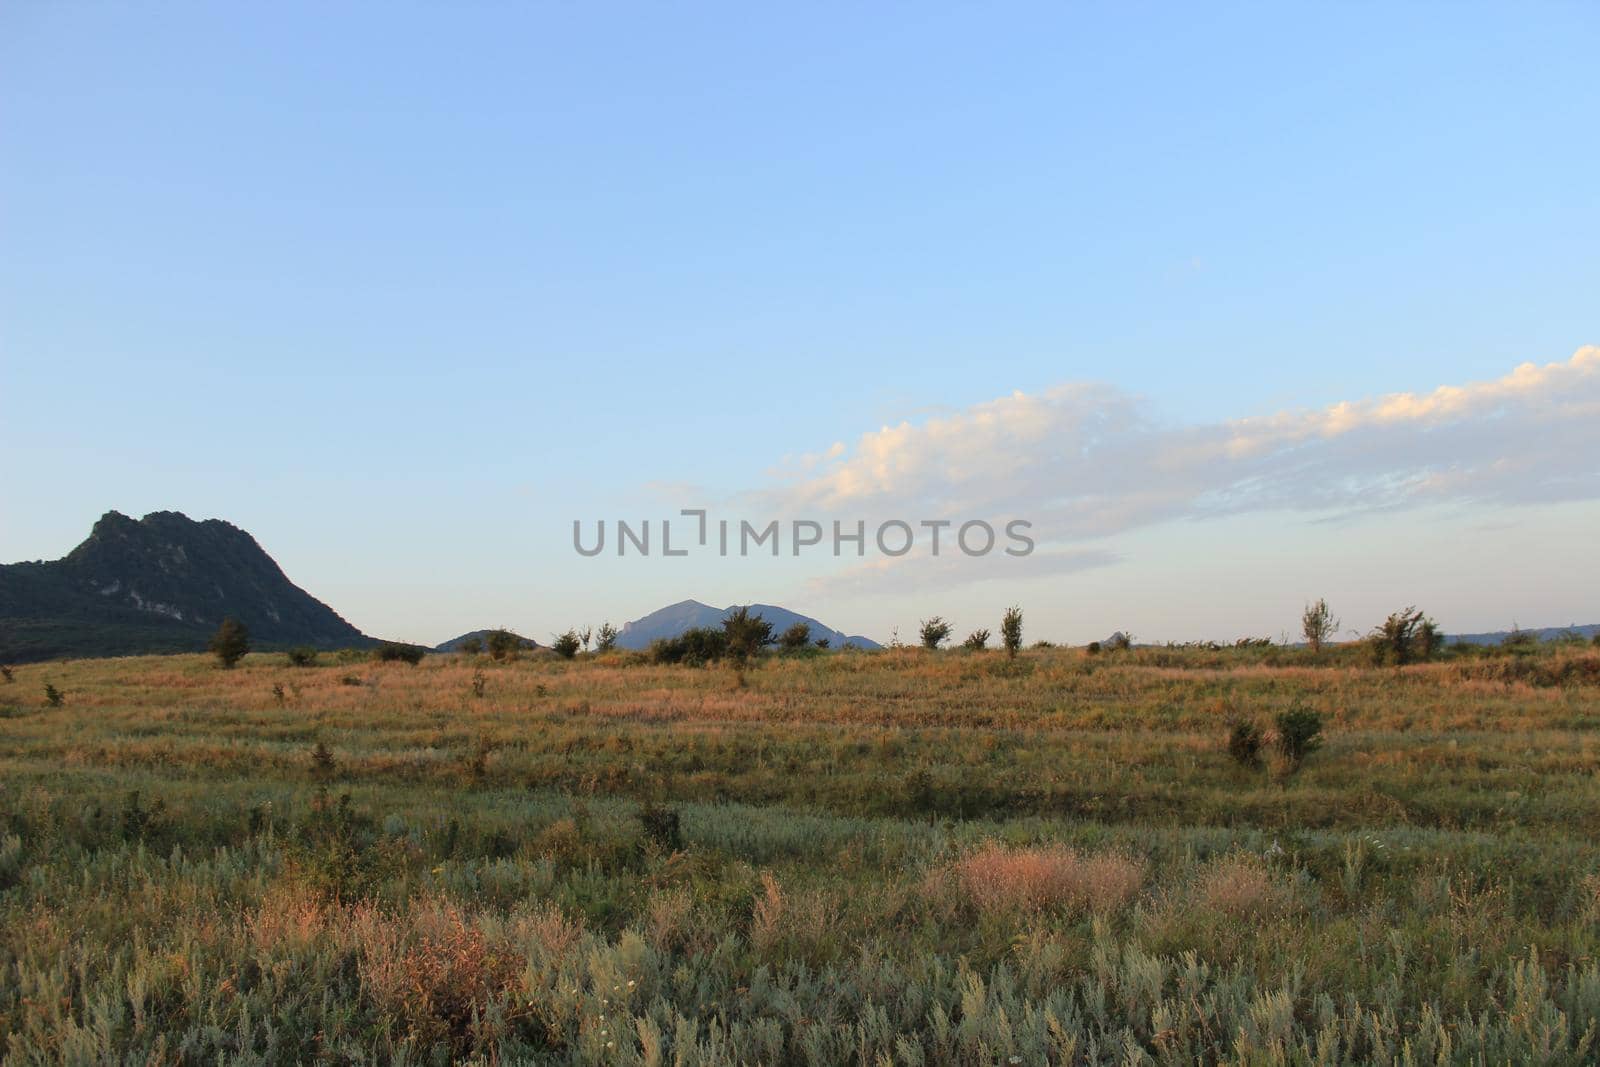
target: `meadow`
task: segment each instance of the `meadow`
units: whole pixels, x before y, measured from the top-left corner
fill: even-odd
[[[645,655],[429,656],[416,666],[327,653],[305,668],[261,652],[224,671],[209,657],[184,655],[30,664],[0,685],[0,1063],[1061,1064],[1596,1063],[1600,1046],[1600,648],[1570,645],[1451,651],[1431,663],[1375,667],[1360,648],[1027,649],[1020,654],[910,649],[765,657],[746,671],[653,664]],[[1324,744],[1296,765],[1270,746],[1273,717],[1293,707],[1321,714]],[[1230,727],[1259,721],[1270,742],[1254,765],[1229,756]]]

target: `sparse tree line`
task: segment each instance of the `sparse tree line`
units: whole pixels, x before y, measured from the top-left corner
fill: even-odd
[[[700,666],[725,660],[741,670],[767,651],[786,656],[814,655],[831,650],[828,637],[813,638],[809,623],[797,622],[778,633],[770,622],[740,607],[715,627],[699,627],[653,642],[645,654],[651,662]],[[1408,606],[1392,614],[1357,639],[1374,665],[1402,666],[1433,660],[1446,650],[1443,635],[1435,621],[1419,608]],[[554,637],[549,649],[563,659],[574,659],[581,653],[603,654],[615,650],[620,631],[608,621],[597,627],[572,628]],[[1341,624],[1324,598],[1306,605],[1300,619],[1304,648],[1314,656],[1349,645],[1336,642]],[[532,644],[508,629],[500,628],[462,640],[458,652],[470,656],[487,655],[496,662],[511,660]],[[234,617],[224,619],[207,646],[222,668],[231,669],[252,650],[247,627]],[[369,651],[343,650],[331,654],[343,663],[360,659],[416,665],[432,650],[403,642],[384,642]],[[954,625],[940,614],[918,621],[920,647],[929,651],[943,650],[955,633]],[[999,623],[1000,644],[1007,657],[1015,658],[1023,648],[1023,611],[1014,605],[1006,610]],[[1211,642],[1168,643],[1165,648],[1175,650],[1265,649],[1279,646],[1269,637],[1242,637],[1229,646]],[[1087,655],[1130,651],[1134,646],[1132,635],[1118,630],[1109,638],[1082,646]],[[1512,653],[1529,651],[1541,645],[1536,635],[1514,628],[1502,641],[1499,648]],[[295,646],[284,653],[290,666],[316,667],[322,653],[310,646]],[[991,629],[979,627],[958,642],[962,652],[982,652],[990,649]],[[1555,640],[1562,644],[1600,644],[1600,633],[1589,642],[1576,632]],[[12,684],[15,668],[0,665],[0,683]],[[1038,641],[1034,648],[1052,648],[1050,641]],[[896,632],[890,648],[903,647]],[[58,691],[51,700],[54,707],[62,697]]]

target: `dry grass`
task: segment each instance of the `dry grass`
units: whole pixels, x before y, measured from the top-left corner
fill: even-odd
[[[1264,917],[1284,913],[1292,904],[1292,894],[1287,887],[1279,883],[1264,862],[1253,856],[1234,854],[1212,862],[1201,871],[1195,886],[1195,899],[1205,909],[1234,918]]]
[[[1145,878],[1145,862],[1117,852],[1085,853],[1060,846],[1011,850],[990,841],[957,861],[932,872],[926,885],[932,895],[945,898],[953,890],[960,900],[983,914],[1009,915],[1047,910],[1112,912],[1128,904],[1138,892]]]

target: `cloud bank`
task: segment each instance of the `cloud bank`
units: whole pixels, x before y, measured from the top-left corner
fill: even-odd
[[[917,424],[907,422],[866,433],[851,448],[840,443],[790,462],[763,499],[777,513],[830,515],[1017,516],[1033,519],[1042,551],[1103,538],[1153,523],[1264,511],[1298,511],[1317,518],[1448,503],[1508,506],[1600,498],[1600,347],[1585,346],[1563,362],[1521,365],[1497,380],[1444,386],[1425,394],[1401,393],[1312,409],[1198,425],[1173,425],[1157,421],[1137,397],[1107,385],[1070,382],[1033,395],[1018,392]],[[1057,555],[1053,570],[1105,562],[1105,556]],[[840,580],[855,582],[898,569],[890,565],[857,568]]]

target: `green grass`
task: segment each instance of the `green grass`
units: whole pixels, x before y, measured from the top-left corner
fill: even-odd
[[[0,1026],[4,1062],[967,1063],[1586,1063],[1600,1056],[1600,742],[1600,652],[1549,648],[1517,658],[1479,652],[1399,670],[1367,667],[1354,650],[1143,650],[1093,657],[1062,648],[1004,655],[901,651],[768,660],[738,686],[731,671],[652,666],[626,653],[569,662],[431,657],[418,667],[355,660],[295,669],[280,655],[253,655],[231,672],[193,655],[22,666],[0,691]],[[1296,772],[1278,758],[1251,769],[1227,757],[1228,725],[1299,705],[1323,714],[1327,740]],[[645,830],[643,804],[676,810],[680,840]],[[45,681],[66,694],[61,708],[44,706]]]

